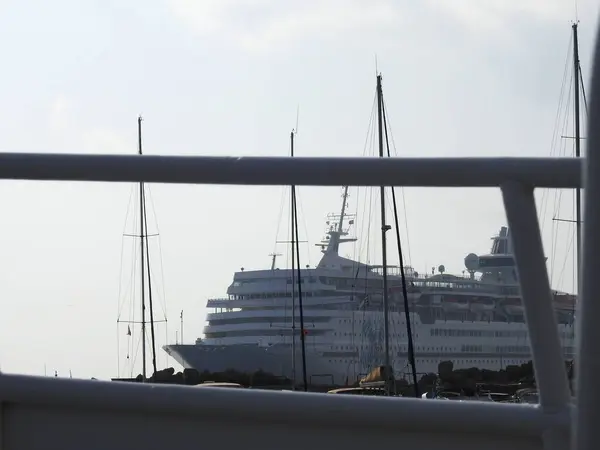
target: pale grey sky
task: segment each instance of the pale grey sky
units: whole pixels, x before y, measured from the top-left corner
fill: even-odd
[[[362,156],[375,88],[375,54],[384,79],[384,93],[398,156],[549,156],[575,5],[571,0],[333,1],[276,2],[271,0],[28,1],[1,0],[0,5],[0,52],[3,68],[0,89],[0,147],[1,151],[111,153],[136,153],[136,116],[143,113],[146,154],[227,155],[288,155],[288,135],[296,123],[296,109],[300,107],[297,155]],[[73,183],[2,182],[0,234],[0,366],[3,371],[39,374],[56,370],[63,376],[108,378],[116,375],[119,353],[123,369],[123,349],[117,350],[117,334],[123,345],[126,329],[116,327],[117,307],[120,284],[120,261],[131,186]],[[169,319],[168,340],[173,343],[181,309],[185,310],[185,339],[190,343],[203,332],[205,298],[224,295],[235,270],[266,268],[277,239],[287,239],[287,226],[280,214],[283,187],[151,186],[160,231],[166,305]],[[444,263],[448,271],[461,272],[466,253],[488,251],[489,239],[506,220],[499,195],[496,191],[407,189],[406,206],[411,262],[418,271]],[[301,188],[303,238],[310,241],[302,260],[315,264],[319,255],[313,244],[321,238],[325,213],[339,210],[339,188]],[[582,67],[587,76],[597,17],[595,1],[578,1]],[[551,214],[545,218],[545,243],[550,241]],[[159,349],[159,366],[175,365]],[[560,287],[572,289],[572,276],[564,276]],[[557,250],[558,266],[566,258]],[[362,207],[354,196],[353,209]],[[573,272],[568,260],[565,273]],[[156,268],[161,260],[153,253]]]

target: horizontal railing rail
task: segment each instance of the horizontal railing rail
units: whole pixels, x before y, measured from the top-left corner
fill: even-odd
[[[571,158],[391,158],[257,157],[171,156],[133,155],[36,154],[30,153],[0,153],[0,179],[75,181],[150,182],[159,183],[252,185],[381,186],[474,187],[497,187],[508,180],[538,187],[573,188],[581,186],[581,161]]]

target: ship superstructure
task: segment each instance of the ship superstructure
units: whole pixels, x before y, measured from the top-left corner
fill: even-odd
[[[325,240],[320,244],[323,255],[317,267],[301,269],[304,330],[299,327],[297,302],[292,301],[292,290],[298,295],[291,270],[276,268],[275,254],[269,270],[237,271],[224,299],[209,299],[204,337],[192,345],[167,345],[164,349],[181,364],[202,371],[222,371],[229,369],[252,372],[262,370],[293,379],[294,356],[300,362],[300,354],[293,355],[292,334],[294,316],[297,343],[301,332],[305,335],[307,366],[310,382],[338,384],[354,381],[383,362],[383,298],[382,268],[339,256],[340,244],[357,240],[349,235],[355,219],[346,213],[347,186],[343,194],[341,214],[328,216]],[[408,266],[405,270],[418,373],[436,372],[439,361],[452,360],[456,368],[475,367],[496,370],[512,364],[520,364],[532,359],[509,228],[503,226],[493,239],[490,253],[484,255],[468,254],[465,259],[466,276],[447,275],[443,266],[438,267],[437,273],[419,274]],[[408,375],[407,340],[400,275],[397,268],[388,266],[390,358],[396,377]],[[575,296],[555,291],[554,300],[565,356],[571,359],[573,351],[573,317]],[[295,302],[296,312],[291,313]]]

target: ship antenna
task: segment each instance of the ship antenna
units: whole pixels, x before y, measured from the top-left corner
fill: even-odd
[[[348,190],[348,186],[346,185],[347,186],[343,186],[343,193],[342,197],[343,199],[342,206],[339,223],[338,226],[338,234],[341,236],[343,232],[343,223],[345,215],[346,208],[347,206]]]

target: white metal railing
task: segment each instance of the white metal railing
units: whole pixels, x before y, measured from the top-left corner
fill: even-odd
[[[439,158],[423,159],[195,157],[71,155],[0,153],[0,178],[5,179],[278,185],[310,185],[495,186],[501,189],[512,235],[540,396],[540,405],[500,405],[491,403],[426,401],[416,399],[358,398],[342,396],[218,389],[195,389],[178,386],[155,386],[8,375],[0,375],[0,448],[5,450],[32,448],[136,448],[219,442],[219,448],[231,449],[250,444],[271,450],[283,446],[292,449],[327,445],[348,450],[376,444],[418,449],[523,449],[528,448],[563,449],[569,448],[570,422],[573,418],[573,448],[579,450],[598,449],[596,428],[600,421],[600,390],[597,386],[600,362],[594,348],[600,341],[600,302],[595,297],[597,270],[600,262],[600,132],[595,124],[600,116],[600,54],[596,46],[585,179],[586,183],[582,284],[578,318],[577,384],[580,395],[573,413],[552,303],[533,194],[534,187],[579,188],[582,160],[535,158]]]
[[[241,181],[251,184],[278,184],[291,181],[297,184],[347,184],[379,184],[421,186],[483,186],[498,185],[502,190],[509,225],[512,229],[515,253],[529,330],[537,381],[540,391],[540,407],[478,403],[464,404],[406,399],[389,403],[388,399],[368,399],[304,394],[289,396],[271,392],[191,392],[185,387],[155,387],[75,380],[64,380],[6,375],[0,376],[0,399],[7,404],[43,404],[72,411],[81,420],[80,408],[100,409],[112,407],[128,411],[137,408],[140,415],[150,408],[157,413],[174,410],[191,414],[199,409],[194,399],[207,407],[214,421],[217,416],[216,411],[228,411],[222,420],[230,420],[233,413],[262,418],[270,430],[276,418],[287,417],[301,428],[302,417],[339,427],[342,418],[349,434],[353,423],[360,421],[364,427],[372,421],[365,416],[373,413],[379,429],[385,424],[394,425],[398,434],[423,430],[464,434],[444,442],[473,448],[491,443],[474,442],[474,429],[480,439],[483,431],[492,440],[520,437],[528,442],[537,435],[544,448],[567,448],[569,432],[570,398],[551,297],[533,195],[534,187],[559,187],[574,188],[580,185],[580,161],[568,159],[479,158],[467,159],[337,159],[333,182],[326,158],[241,158],[59,155],[3,154],[0,158],[0,178],[178,182],[235,184]],[[415,441],[414,445],[423,448],[438,448],[427,441]],[[13,432],[6,424],[12,422],[4,418],[2,434],[11,436]],[[586,239],[594,222],[586,215]],[[102,422],[94,422],[96,427],[109,426],[108,417]],[[596,195],[588,190],[586,198],[589,205]],[[31,411],[25,416],[30,423],[37,416]],[[65,426],[73,417],[66,415]],[[390,413],[390,423],[383,415]],[[585,364],[579,366],[585,375]],[[307,407],[312,413],[302,412]]]

